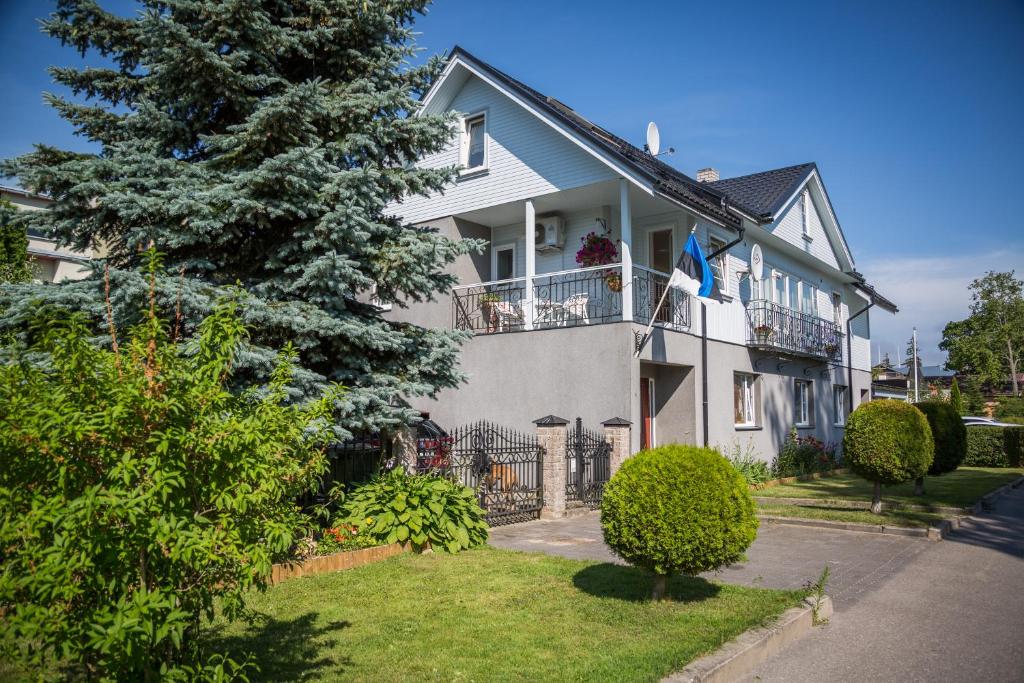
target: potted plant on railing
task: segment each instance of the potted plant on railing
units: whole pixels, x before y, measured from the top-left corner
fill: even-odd
[[[831,357],[837,355],[840,349],[839,343],[835,341],[830,341],[825,343],[824,350],[827,356]]]
[[[774,333],[774,329],[769,325],[765,323],[762,323],[755,326],[753,330],[758,343],[763,345],[769,343]]]
[[[611,264],[616,262],[618,258],[618,253],[614,243],[606,235],[599,235],[593,231],[581,238],[582,246],[576,254],[576,262],[583,267],[591,267]],[[607,270],[604,275],[605,282],[609,290],[615,292],[621,292],[623,285],[621,275],[617,270]]]
[[[488,333],[493,332],[497,329],[497,305],[501,300],[500,294],[493,292],[488,292],[481,295],[479,300],[480,304],[481,313],[486,325],[486,330]]]

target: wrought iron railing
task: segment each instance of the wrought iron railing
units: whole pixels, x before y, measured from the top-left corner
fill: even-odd
[[[690,301],[687,293],[677,289],[670,289],[664,301],[655,314],[654,309],[662,298],[668,288],[669,275],[634,264],[633,269],[633,284],[634,320],[646,324],[650,321],[653,314],[655,323],[689,329],[690,323]]]
[[[779,351],[831,360],[841,359],[843,335],[840,327],[833,321],[802,312],[765,300],[753,300],[747,306],[747,340],[749,345],[762,349]]]
[[[524,308],[527,301],[525,278],[512,279],[457,287],[452,290],[453,324],[454,329],[488,333],[513,331],[523,329],[525,324]]]

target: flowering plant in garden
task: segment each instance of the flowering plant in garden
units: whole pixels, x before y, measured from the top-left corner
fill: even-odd
[[[812,436],[800,437],[794,427],[772,465],[772,473],[774,477],[797,476],[810,473],[831,471],[837,467],[836,448],[835,443],[826,443]]]
[[[376,546],[381,544],[369,535],[365,534],[360,535],[358,526],[352,524],[341,523],[323,530],[320,538],[316,545],[316,555],[325,555],[341,551],[352,550]]]
[[[617,261],[618,253],[614,243],[607,237],[592,231],[580,239],[583,245],[577,252],[575,259],[578,264],[584,267],[606,265]]]

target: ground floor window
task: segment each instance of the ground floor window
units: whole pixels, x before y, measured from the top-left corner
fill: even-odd
[[[734,422],[737,427],[751,427],[757,425],[756,412],[757,400],[756,402],[757,375],[745,373],[734,373]]]
[[[796,426],[801,427],[808,427],[812,425],[812,382],[805,380],[795,380],[795,413],[794,417]]]
[[[833,385],[833,421],[835,425],[845,425],[847,387],[838,385]]]

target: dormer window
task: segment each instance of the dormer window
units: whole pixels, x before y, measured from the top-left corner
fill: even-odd
[[[487,142],[486,113],[482,112],[466,117],[463,121],[463,128],[461,134],[461,147],[460,164],[462,168],[462,173],[470,173],[487,169]]]

